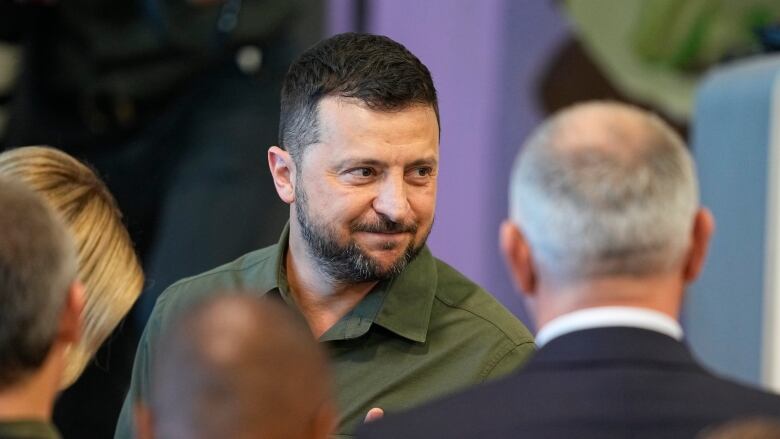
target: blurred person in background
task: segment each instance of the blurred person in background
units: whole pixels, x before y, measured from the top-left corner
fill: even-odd
[[[326,439],[335,427],[336,420],[325,353],[314,339],[305,322],[293,313],[283,302],[269,298],[261,298],[238,291],[223,291],[202,301],[179,316],[166,332],[159,346],[166,353],[156,358],[148,408],[139,406],[137,416],[139,438],[194,439],[223,438],[248,439],[256,438],[277,439]]]
[[[548,115],[575,103],[595,99],[610,99],[634,104],[661,114],[685,138],[694,107],[695,91],[704,74],[714,67],[741,58],[766,55],[780,50],[780,2],[773,0],[690,0],[681,2],[673,0],[594,0],[586,2],[575,0],[555,0],[561,12],[571,24],[571,34],[553,52],[539,78],[537,97],[542,108]]]
[[[0,1],[0,37],[21,45],[21,70],[8,105],[9,119],[2,143],[6,147],[35,144],[53,144],[97,169],[118,201],[147,273],[148,282],[135,310],[111,345],[98,353],[99,367],[89,367],[83,379],[59,398],[54,418],[67,437],[110,437],[122,398],[98,387],[122,388],[128,384],[136,339],[162,288],[177,279],[218,265],[250,250],[273,242],[287,218],[285,208],[275,195],[264,160],[263,146],[276,142],[278,118],[277,106],[281,80],[294,53],[298,52],[292,31],[302,9],[298,0],[120,0],[108,2],[94,0],[40,1]]]
[[[63,381],[70,347],[80,340],[84,288],[77,279],[77,261],[75,248],[70,234],[60,218],[42,197],[20,183],[0,178],[0,268],[0,437],[7,439],[56,439],[60,437],[51,420],[53,403]]]

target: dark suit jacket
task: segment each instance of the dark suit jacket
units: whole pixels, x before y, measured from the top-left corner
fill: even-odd
[[[780,416],[780,397],[715,376],[695,361],[686,345],[660,333],[641,329],[616,327],[584,330],[568,334],[552,340],[539,351],[523,370],[508,377],[397,415],[388,414],[384,420],[363,426],[357,436],[365,438],[600,438],[691,438],[706,427],[739,417],[754,415]]]

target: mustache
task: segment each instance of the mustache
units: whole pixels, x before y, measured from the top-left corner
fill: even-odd
[[[363,222],[352,225],[349,229],[353,232],[382,233],[407,233],[414,234],[417,232],[418,228],[417,224],[413,223],[405,223],[395,222],[386,218],[381,218],[375,222]]]

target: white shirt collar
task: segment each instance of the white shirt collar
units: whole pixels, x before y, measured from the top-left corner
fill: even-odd
[[[610,306],[608,307],[597,307],[584,309],[565,314],[550,321],[539,330],[535,338],[536,345],[540,347],[557,337],[572,332],[586,329],[608,327],[635,327],[655,331],[669,336],[677,340],[681,340],[683,335],[682,329],[679,323],[667,315],[660,312],[643,308],[619,306]]]

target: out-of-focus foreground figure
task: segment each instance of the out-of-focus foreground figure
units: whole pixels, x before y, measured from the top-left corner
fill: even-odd
[[[165,334],[159,347],[165,353],[156,357],[150,399],[151,408],[138,407],[138,431],[142,438],[190,439],[227,437],[234,438],[325,439],[336,425],[325,355],[302,319],[294,314],[282,303],[272,298],[259,298],[237,292],[224,292],[198,303],[181,315]]]
[[[21,184],[2,179],[0,183],[0,300],[0,437],[5,439],[22,438],[59,438],[59,433],[50,421],[54,399],[61,385],[69,347],[78,342],[80,336],[83,286],[77,281],[77,260],[71,236],[58,216],[41,197]]]

